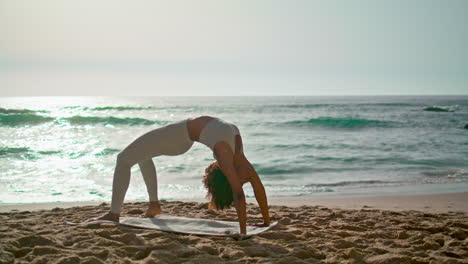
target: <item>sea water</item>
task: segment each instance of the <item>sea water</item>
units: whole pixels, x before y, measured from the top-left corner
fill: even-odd
[[[322,97],[120,97],[116,98],[94,97],[14,97],[0,98],[0,204],[71,201],[109,201],[111,197],[113,172],[117,154],[136,138],[148,131],[182,119],[204,115],[219,117],[238,126],[243,137],[244,151],[260,175],[269,196],[287,196],[345,194],[414,193],[468,191],[468,129],[463,128],[468,122],[468,96],[428,96]],[[188,153],[178,156],[161,156],[153,159],[157,169],[160,199],[186,199],[203,198],[206,193],[201,183],[205,167],[214,161],[211,151],[203,145],[196,142]],[[147,200],[147,191],[137,166],[133,166],[130,186],[125,199],[134,200]],[[247,197],[254,195],[247,183],[245,189]],[[425,111],[434,106],[443,111]],[[159,142],[150,142],[156,147]]]

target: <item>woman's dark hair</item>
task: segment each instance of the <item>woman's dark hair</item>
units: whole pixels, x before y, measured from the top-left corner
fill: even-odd
[[[232,188],[228,180],[221,170],[218,163],[214,162],[207,167],[204,174],[203,183],[208,192],[206,197],[212,201],[217,210],[228,208],[232,205],[233,201],[233,195]]]

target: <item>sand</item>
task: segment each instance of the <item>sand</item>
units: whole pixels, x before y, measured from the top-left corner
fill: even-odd
[[[336,198],[327,204],[321,197],[303,197],[299,199],[271,199],[271,219],[279,222],[278,226],[267,232],[243,241],[237,241],[229,237],[213,237],[185,235],[125,227],[110,223],[92,223],[81,226],[69,226],[64,221],[79,222],[106,212],[109,208],[108,204],[67,206],[44,210],[37,207],[28,211],[7,211],[4,205],[0,217],[0,263],[202,263],[422,263],[468,263],[468,213],[464,205],[468,199],[467,193],[432,196],[434,200],[449,199],[436,206],[428,206],[422,201],[428,201],[428,197],[420,196],[354,197]],[[162,201],[165,214],[236,221],[236,210],[217,211],[207,210],[207,202]],[[142,202],[125,203],[123,215],[139,216],[143,214],[146,204]],[[248,203],[248,219],[251,224],[261,222],[258,206]],[[387,206],[377,207],[385,201]]]

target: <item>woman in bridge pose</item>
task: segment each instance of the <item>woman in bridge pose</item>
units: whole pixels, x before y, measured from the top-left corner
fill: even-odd
[[[237,127],[218,118],[207,116],[203,116],[195,118],[190,118],[155,129],[139,137],[118,154],[114,175],[113,184],[112,200],[110,210],[107,214],[97,218],[99,220],[108,220],[119,222],[120,212],[126,192],[129,186],[131,167],[138,163],[143,176],[149,196],[149,206],[146,213],[146,217],[153,217],[162,212],[158,199],[156,170],[152,158],[163,155],[180,155],[189,150],[195,140],[209,147],[213,152],[216,161],[206,168],[203,182],[208,191],[207,197],[211,199],[209,209],[224,209],[234,204],[238,217],[241,234],[246,234],[246,206],[245,197],[242,187],[244,183],[250,182],[259,205],[263,219],[262,227],[270,225],[269,213],[265,189],[256,171],[244,155],[241,135]]]

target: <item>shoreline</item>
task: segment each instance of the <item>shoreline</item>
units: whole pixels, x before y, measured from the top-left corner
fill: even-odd
[[[394,194],[372,195],[368,195],[330,196],[317,194],[308,196],[284,197],[268,197],[269,205],[276,206],[298,207],[303,206],[321,206],[336,209],[361,209],[363,208],[396,211],[407,211],[411,210],[435,213],[460,212],[468,213],[468,192],[457,192],[455,193],[417,194],[400,195]],[[56,208],[66,208],[86,206],[96,206],[104,203],[108,204],[110,201],[90,201],[86,202],[61,202],[41,203],[19,204],[6,204],[0,205],[0,212],[28,211],[49,210]],[[205,199],[192,199],[190,200],[164,200],[170,202],[174,201],[191,202],[198,202],[203,203],[208,201]],[[254,198],[247,198],[247,203],[257,204]],[[125,204],[146,202],[139,200],[137,201],[126,201]]]

